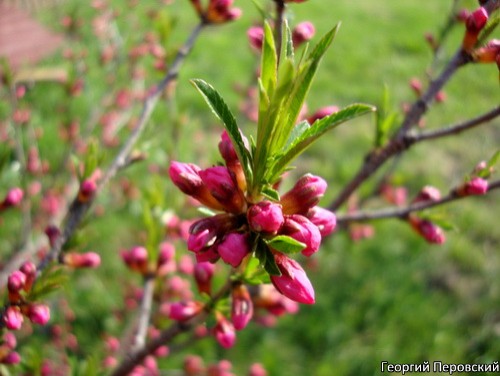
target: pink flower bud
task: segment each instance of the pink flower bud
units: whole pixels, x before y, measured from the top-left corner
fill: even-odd
[[[20,363],[21,359],[20,354],[14,351],[12,351],[8,353],[0,362],[7,365],[14,365]]]
[[[220,202],[227,211],[234,213],[241,213],[245,203],[244,197],[238,186],[234,175],[227,167],[221,166],[216,166],[200,171],[199,174],[203,182],[206,186],[211,194]]]
[[[218,145],[219,151],[227,165],[231,165],[236,163],[240,163],[236,151],[232,142],[226,130],[224,130],[221,135],[221,139]],[[246,137],[239,131],[246,148],[249,149],[249,143]]]
[[[39,325],[45,325],[50,319],[50,310],[48,306],[43,304],[33,304],[28,307],[27,316],[30,320],[32,322]]]
[[[203,360],[201,357],[194,355],[187,355],[184,360],[184,364],[183,369],[186,375],[187,376],[196,376],[201,374],[204,370],[204,365]]]
[[[195,255],[197,263],[207,262],[212,263],[214,263],[218,261],[220,257],[219,253],[217,251],[217,246],[215,245],[210,247],[206,248],[201,251],[196,253]]]
[[[125,263],[130,269],[138,272],[143,274],[147,272],[148,264],[148,252],[146,248],[140,246],[136,246],[128,251],[122,251],[121,254],[122,258]]]
[[[272,234],[277,232],[280,228],[284,221],[283,211],[282,213],[281,205],[273,203],[269,201],[263,201],[249,207],[247,214],[248,222],[252,230],[258,232],[262,232]]]
[[[197,165],[173,161],[170,165],[169,170],[169,175],[173,183],[184,193],[193,197],[205,205],[216,210],[222,210],[223,206],[211,195],[198,173],[202,170]]]
[[[412,78],[409,83],[411,88],[417,96],[421,96],[422,92],[422,82],[417,78]]]
[[[8,284],[7,284],[9,292],[14,293],[18,292],[22,289],[23,289],[26,283],[27,278],[25,274],[23,272],[19,271],[14,271],[9,275],[8,280]]]
[[[250,247],[248,234],[232,233],[228,233],[217,247],[218,252],[223,261],[232,266],[235,267],[239,266],[246,255],[250,253]]]
[[[306,256],[310,256],[318,251],[321,241],[321,233],[317,226],[312,223],[309,219],[301,215],[295,214],[296,215],[286,216],[284,223],[279,233],[281,235],[287,235],[300,242],[305,244],[307,246],[302,250],[302,254]]]
[[[264,36],[264,31],[262,27],[258,26],[251,26],[247,31],[247,36],[249,40],[251,47],[259,51],[263,48],[262,47]]]
[[[334,105],[330,105],[332,106],[326,106],[319,109],[312,115],[307,119],[310,124],[313,124],[314,122],[339,111],[339,107]]]
[[[194,276],[199,292],[205,293],[210,295],[211,291],[211,283],[215,270],[215,265],[209,262],[198,262],[194,267]]]
[[[314,206],[307,214],[307,217],[319,230],[322,237],[325,237],[331,234],[335,230],[337,222],[336,221],[336,217],[334,213],[326,209],[322,208],[318,206]]]
[[[488,181],[484,179],[478,177],[474,177],[469,181],[464,184],[463,188],[463,192],[467,195],[483,195],[487,193],[488,189]]]
[[[157,271],[158,275],[165,275],[176,270],[176,264],[174,259],[175,253],[175,247],[170,242],[166,242],[161,243],[158,257],[157,262]]]
[[[233,346],[236,340],[236,336],[234,327],[232,323],[228,320],[221,314],[217,312],[216,318],[218,322],[214,328],[214,335],[217,341],[221,346],[225,348],[229,348]]]
[[[306,174],[297,181],[293,188],[282,196],[280,202],[282,206],[284,214],[304,214],[308,212],[308,210],[317,205],[327,188],[327,184],[325,180],[320,177],[310,174]]]
[[[466,21],[466,30],[462,44],[463,49],[466,51],[471,51],[474,47],[477,42],[480,31],[483,29],[487,22],[489,17],[487,12],[485,8],[481,7],[470,14]]]
[[[54,247],[55,244],[60,235],[60,231],[59,228],[53,225],[49,225],[45,230],[45,234],[47,235],[49,242],[50,246],[53,247]]]
[[[9,190],[0,206],[0,210],[12,207],[18,206],[21,202],[23,198],[24,194],[22,189],[16,187]]]
[[[253,363],[250,368],[249,371],[248,376],[267,376],[267,372],[261,363]]]
[[[9,306],[6,310],[3,316],[3,319],[6,327],[11,330],[19,330],[21,327],[24,320],[24,318],[18,307],[14,306]]]
[[[275,255],[275,261],[282,275],[280,276],[272,275],[271,280],[273,284],[279,292],[290,299],[299,303],[307,304],[311,304],[315,303],[315,296],[313,287],[306,274],[298,262],[289,258],[282,253],[276,252]]]
[[[188,250],[192,251],[196,253],[201,251],[205,248],[209,247],[215,243],[216,237],[215,231],[212,231],[208,229],[204,229],[197,233],[191,234],[190,233],[187,243]]]
[[[172,303],[170,307],[169,318],[178,321],[185,321],[198,314],[203,309],[203,305],[199,302],[191,301],[185,302],[176,302]]]
[[[292,36],[293,44],[297,47],[313,38],[315,34],[315,26],[310,22],[307,21],[299,23],[292,31]]]
[[[14,349],[16,347],[17,343],[17,341],[15,335],[11,332],[6,332],[3,337],[4,344],[10,349]]]
[[[466,28],[468,31],[472,31],[477,32],[482,30],[486,24],[488,20],[489,17],[487,12],[485,8],[481,7],[476,10],[470,14],[466,21]]]
[[[96,268],[100,265],[101,261],[100,255],[94,252],[80,253],[75,253],[71,252],[63,255],[63,263],[68,266],[75,268]]]
[[[443,244],[446,239],[443,230],[439,227],[430,221],[426,220],[413,216],[409,220],[413,228],[428,242],[434,244]]]
[[[97,186],[96,182],[92,179],[87,179],[83,181],[82,181],[78,195],[78,198],[80,202],[87,202],[91,200],[94,196],[97,190]]]
[[[236,217],[228,214],[219,214],[211,217],[201,219],[193,223],[189,228],[188,249],[196,253],[210,247],[214,244],[218,237],[222,237],[226,233],[234,228],[241,226]]]
[[[486,46],[479,48],[474,51],[474,61],[481,63],[494,63],[497,57],[500,53],[500,40],[494,39],[487,43]]]
[[[232,298],[231,313],[231,319],[235,329],[240,330],[244,329],[252,318],[253,314],[253,304],[250,295],[246,286],[242,284],[236,284],[232,289],[231,300]]]
[[[436,188],[432,186],[426,186],[421,189],[421,190],[413,200],[412,203],[424,202],[427,201],[437,201],[441,199],[441,195],[440,191]]]

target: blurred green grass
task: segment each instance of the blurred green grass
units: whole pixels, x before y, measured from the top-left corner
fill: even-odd
[[[265,329],[254,325],[239,334],[236,348],[224,352],[208,341],[200,343],[194,350],[208,359],[226,358],[234,361],[237,375],[243,375],[251,362],[262,361],[272,375],[378,375],[381,361],[396,363],[420,363],[427,360],[467,363],[493,362],[500,353],[500,301],[498,273],[500,269],[497,193],[489,198],[472,199],[442,209],[453,221],[457,230],[447,234],[448,240],[442,247],[428,246],[403,223],[393,220],[375,224],[376,237],[354,244],[345,233],[339,233],[327,241],[317,256],[318,266],[309,272],[315,286],[317,304],[303,308],[297,316],[284,317],[275,328]],[[321,35],[341,20],[343,25],[320,69],[308,101],[310,109],[332,104],[346,105],[352,102],[378,103],[385,84],[390,89],[394,108],[414,98],[407,83],[411,77],[424,78],[431,55],[422,35],[439,30],[451,1],[422,2],[417,0],[337,1],[312,1],[291,6],[293,23],[311,19]],[[233,90],[236,83],[246,85],[252,78],[257,58],[248,45],[245,32],[250,25],[259,22],[258,14],[249,0],[236,4],[244,9],[244,18],[221,28],[212,28],[202,35],[180,76],[173,107],[160,105],[142,144],[162,148],[151,156],[151,163],[166,164],[171,155],[206,166],[217,162],[216,141],[221,128],[187,80],[200,77],[213,84],[236,112],[242,98]],[[93,218],[85,232],[87,245],[102,252],[103,266],[95,278],[92,272],[79,272],[73,278],[75,288],[65,292],[79,319],[73,324],[83,353],[101,348],[96,341],[103,333],[120,330],[105,313],[119,309],[122,285],[130,275],[120,263],[118,251],[140,240],[143,231],[136,203],[128,203],[106,212],[105,217]],[[423,185],[434,184],[444,191],[459,182],[479,160],[487,158],[498,148],[500,137],[497,121],[492,125],[449,140],[417,146],[399,164],[399,178],[415,194]],[[323,202],[328,203],[361,163],[374,135],[373,120],[367,117],[330,133],[297,162],[297,174],[307,171],[323,176],[330,182],[330,189]],[[498,73],[494,66],[470,66],[459,72],[446,89],[448,99],[427,117],[428,129],[452,124],[484,111],[499,102]],[[73,9],[84,21],[83,31],[72,47],[89,49],[90,64],[85,97],[74,105],[73,114],[87,118],[93,102],[107,90],[102,70],[98,69],[97,46],[91,32],[91,11],[86,3],[71,0],[61,13],[40,14],[47,24],[56,25],[60,16]],[[61,155],[55,130],[54,105],[66,94],[40,84],[30,93],[39,110],[38,115],[48,126],[40,145],[42,154],[57,162]],[[158,6],[144,1],[130,13],[125,1],[112,1],[120,15],[118,27],[127,46],[136,43],[153,25],[146,11]],[[167,47],[172,50],[181,43],[196,19],[187,2],[178,1],[161,11],[176,24]],[[152,184],[149,174],[140,164],[124,174],[142,188]],[[182,197],[165,181],[162,187],[174,207]],[[181,355],[161,362],[166,369],[180,365]],[[252,133],[254,127],[239,115],[245,132]],[[449,39],[452,46],[462,37],[458,29]],[[159,73],[150,73],[146,80],[151,83],[159,78]],[[178,126],[178,138],[172,139],[173,124]],[[100,203],[114,202],[111,198],[101,198]],[[463,3],[471,8],[476,4],[471,0]],[[54,58],[48,62],[53,65],[61,60]]]

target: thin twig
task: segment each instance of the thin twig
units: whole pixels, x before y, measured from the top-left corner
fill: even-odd
[[[458,124],[442,128],[436,130],[428,131],[417,134],[410,134],[405,136],[405,142],[412,144],[423,141],[436,139],[452,135],[455,135],[483,124],[492,120],[500,116],[500,105],[487,112],[481,115]]]
[[[367,221],[391,218],[397,218],[402,219],[407,217],[410,213],[420,211],[449,203],[450,202],[469,197],[469,198],[474,196],[465,196],[457,194],[456,190],[452,190],[448,195],[438,200],[430,201],[425,201],[409,205],[409,206],[401,208],[387,208],[374,211],[362,211],[344,214],[337,214],[337,223],[341,224],[345,224],[350,222]],[[488,188],[488,193],[494,190],[500,188],[500,180],[489,183]]]
[[[115,176],[117,172],[127,164],[129,160],[128,158],[140,136],[141,136],[145,129],[149,119],[160,97],[169,83],[173,80],[177,78],[180,68],[186,57],[192,49],[197,38],[205,24],[201,23],[194,28],[186,43],[179,50],[174,61],[163,80],[158,84],[145,100],[140,116],[134,129],[103,176],[97,188],[96,194]],[[94,201],[81,202],[76,196],[66,215],[65,226],[62,232],[47,255],[38,266],[38,270],[42,270],[50,263],[56,260],[59,256],[63,247],[73,234],[85,216]]]
[[[195,316],[188,320],[183,322],[176,322],[166,329],[163,330],[158,337],[156,337],[133,353],[129,354],[113,372],[110,376],[124,376],[128,375],[130,371],[144,360],[144,358],[153,353],[160,347],[164,345],[170,345],[175,338],[181,334],[189,332],[198,325],[203,323],[212,312],[217,302],[229,293],[231,285],[231,278],[228,278],[227,283],[220,288],[220,289],[205,306],[206,307]],[[180,344],[179,347],[171,346],[170,349],[182,349],[184,345]]]
[[[329,206],[329,209],[336,210],[347,201],[350,196],[389,159],[394,155],[406,149],[405,144],[405,139],[409,130],[418,123],[429,108],[438,93],[456,72],[458,69],[471,62],[471,57],[460,47],[438,77],[431,82],[426,92],[414,103],[405,117],[398,131],[385,147],[381,149],[371,151],[365,158],[365,162],[361,167],[356,174],[345,186]],[[500,8],[500,0],[491,0],[483,6],[489,14],[493,13],[496,9]]]
[[[155,282],[155,275],[146,275],[144,278],[144,283],[142,295],[141,302],[138,314],[137,325],[135,336],[134,336],[131,348],[131,352],[134,353],[145,345],[147,332],[151,315],[152,306]]]

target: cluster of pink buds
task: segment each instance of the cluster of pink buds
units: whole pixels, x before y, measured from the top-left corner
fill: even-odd
[[[466,29],[462,45],[463,49],[468,52],[472,51],[476,44],[478,40],[479,35],[481,31],[485,27],[489,17],[488,13],[485,8],[481,7],[476,10],[468,15],[465,25]]]
[[[3,323],[7,329],[14,330],[19,330],[22,326],[25,316],[33,323],[40,325],[45,325],[50,318],[50,312],[49,307],[43,304],[30,302],[25,299],[31,290],[36,277],[36,266],[31,262],[25,262],[20,268],[9,275],[7,284],[9,305],[5,309],[2,315]]]
[[[202,0],[190,0],[192,4],[199,16],[205,23],[210,24],[218,24],[227,22],[235,20],[241,17],[242,12],[241,9],[233,7],[233,0],[209,0],[208,5],[204,8],[201,3]]]
[[[323,237],[334,231],[336,224],[336,216],[328,210],[316,206],[328,186],[322,178],[308,174],[299,179],[293,188],[282,196],[279,202],[264,199],[255,203],[246,196],[246,182],[234,148],[226,132],[224,132],[219,143],[219,149],[227,165],[213,167],[203,170],[195,165],[176,162],[172,162],[169,169],[170,178],[180,190],[212,209],[224,212],[194,222],[190,228],[190,233],[187,243],[189,250],[195,253],[198,262],[216,262],[220,257],[226,263],[237,269],[253,251],[258,241],[258,247],[264,247],[274,261],[279,273],[271,276],[271,281],[282,294],[300,303],[314,303],[314,290],[304,271],[297,262],[273,247],[272,242],[275,237],[285,236],[291,238],[303,245],[302,254],[308,258],[318,250]]]
[[[202,358],[196,355],[188,355],[184,360],[183,371],[185,376],[232,376],[236,375],[232,371],[232,365],[230,361],[226,360],[222,360],[215,364],[205,365]],[[247,376],[266,376],[267,373],[263,366],[259,363],[253,363],[250,367]]]
[[[0,211],[13,207],[19,206],[23,198],[24,194],[22,189],[17,187],[16,187],[9,190],[6,195],[2,202],[0,202]]]
[[[434,244],[443,244],[446,240],[443,229],[442,229],[431,221],[427,219],[423,219],[414,214],[410,214],[407,219],[412,228],[429,243]],[[421,203],[419,202],[437,201],[441,199],[441,193],[437,188],[430,186],[424,186],[412,201],[412,204]]]

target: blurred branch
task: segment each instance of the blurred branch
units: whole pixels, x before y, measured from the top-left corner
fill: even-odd
[[[147,331],[151,315],[152,306],[155,282],[155,275],[146,275],[144,278],[144,283],[142,297],[138,315],[136,334],[135,335],[131,347],[131,352],[134,353],[145,345]]]
[[[179,335],[190,331],[200,324],[203,323],[212,312],[216,303],[221,299],[227,295],[231,287],[231,278],[229,277],[227,281],[205,306],[203,310],[195,316],[186,321],[180,322],[175,322],[169,327],[163,330],[158,337],[156,337],[134,352],[130,353],[112,373],[111,376],[127,376],[133,368],[139,364],[149,355],[155,352],[160,347],[164,345],[170,345],[171,341],[175,339]],[[181,344],[177,347],[170,347],[171,351],[184,348],[183,344]],[[187,343],[191,343],[193,339],[189,339]]]
[[[200,23],[193,30],[185,44],[180,48],[170,68],[161,82],[153,89],[145,100],[140,116],[134,129],[120,150],[112,163],[108,168],[99,184],[96,194],[113,178],[120,169],[127,165],[129,158],[134,146],[145,129],[149,119],[160,97],[169,83],[177,77],[181,66],[187,56],[192,49],[197,38],[203,28],[204,24]],[[46,257],[42,261],[38,267],[39,271],[43,269],[50,263],[58,258],[63,247],[73,234],[93,203],[93,199],[85,202],[81,202],[77,195],[70,206],[65,221],[65,227]]]
[[[472,61],[471,56],[460,47],[445,67],[439,76],[430,82],[429,86],[425,93],[416,101],[415,101],[402,122],[397,133],[391,139],[387,145],[381,149],[372,150],[365,158],[365,162],[361,167],[356,174],[345,186],[330,205],[329,209],[335,211],[348,200],[350,196],[390,158],[394,155],[408,148],[406,141],[408,131],[420,121],[423,116],[428,110],[433,102],[437,94],[456,72],[460,68]],[[490,0],[484,6],[489,15],[500,8],[500,0]]]
[[[337,214],[337,223],[342,224],[359,221],[366,221],[391,218],[405,219],[410,213],[420,211],[442,205],[454,201],[473,196],[463,196],[457,194],[456,190],[452,190],[448,195],[438,200],[430,201],[425,201],[413,204],[403,208],[388,208],[375,211],[361,211],[345,214]],[[500,189],[500,180],[492,181],[488,186],[488,193],[496,189]]]
[[[412,144],[426,140],[430,140],[457,134],[483,124],[492,120],[500,116],[500,105],[487,112],[477,117],[468,120],[461,123],[436,130],[424,132],[419,134],[409,135],[405,135],[405,142]]]

